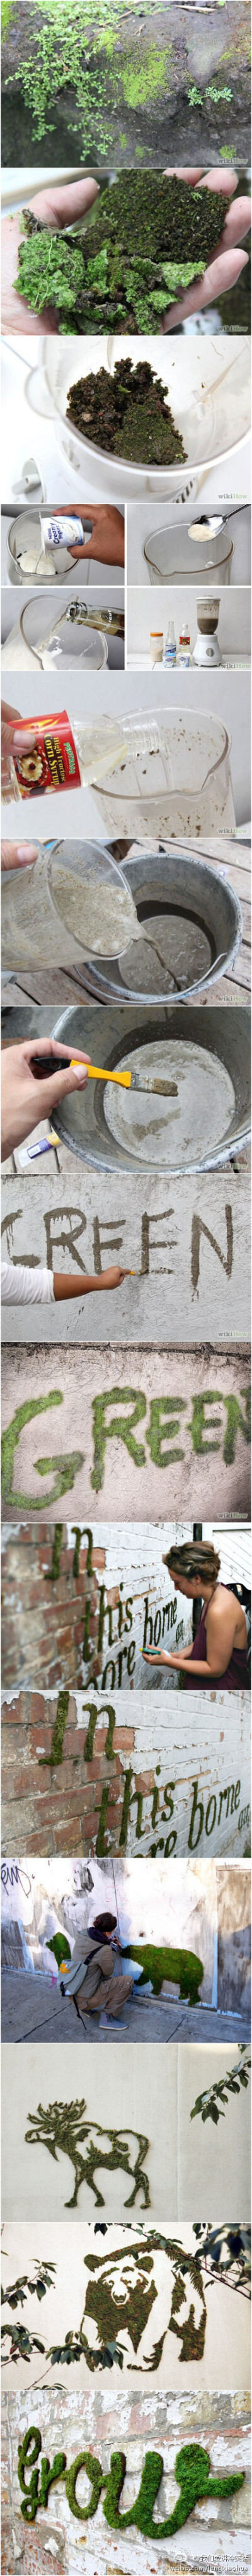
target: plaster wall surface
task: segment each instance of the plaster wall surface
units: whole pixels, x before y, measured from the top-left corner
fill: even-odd
[[[5,1512],[45,1511],[54,1522],[60,1499],[65,1518],[72,1490],[76,1514],[90,1516],[95,1490],[97,1518],[121,1519],[122,1475],[125,1520],[150,1518],[156,1524],[167,1509],[179,1515],[183,1510],[186,1479],[187,1509],[195,1519],[214,1512],[225,1520],[235,1515],[250,1518],[250,1449],[249,1410],[250,1356],[246,1347],[191,1350],[155,1351],[132,1349],[130,1363],[125,1349],[108,1352],[102,1347],[98,1357],[90,1348],[86,1349],[84,1370],[78,1350],[68,1349],[64,1364],[59,1356],[16,1346],[3,1354],[2,1379],[3,1467],[2,1493]]]
[[[27,2331],[34,2338],[37,2324],[44,2349],[35,2362],[37,2381],[42,2391],[46,2367],[46,2383],[67,2391],[86,2389],[91,2395],[90,2379],[98,2388],[102,2346],[107,2337],[119,2343],[120,2358],[115,2352],[112,2369],[102,2361],[102,2390],[109,2390],[113,2412],[114,2390],[126,2386],[128,2403],[134,2391],[148,2394],[169,2387],[171,2379],[175,2393],[216,2390],[216,2349],[218,2353],[218,2390],[233,2386],[234,2353],[237,2392],[250,2382],[250,2304],[236,2276],[219,2279],[217,2269],[198,2253],[199,2280],[189,2272],[189,2261],[196,2256],[196,2242],[192,2224],[179,2229],[179,2238],[166,2228],[160,2244],[153,2242],[153,2231],[146,2218],[142,2226],[109,2227],[101,2241],[92,2222],[87,2228],[80,2220],[78,2234],[70,2224],[30,2221],[19,2228],[15,2220],[2,2229],[2,2274],[5,2297],[3,2324],[9,2328],[3,2348],[3,2390],[28,2389],[27,2366],[22,2355],[8,2359],[13,2311],[8,2315],[8,2292],[21,2270],[34,2285],[37,2264],[43,2274],[44,2265],[54,2266],[54,2278],[45,2293],[38,2320],[37,2302],[29,2287],[24,2306]],[[81,2323],[87,2346],[78,2359],[47,2362],[52,2348],[64,2346],[66,2334],[79,2339]],[[172,2290],[180,2272],[179,2248],[187,2266],[184,2276],[184,2296],[173,2325]],[[139,2304],[137,2340],[132,2303],[137,2292]],[[190,2309],[195,2353],[190,2356]]]
[[[91,2447],[107,2469],[112,2446],[126,2449],[128,2502],[138,2491],[142,2466],[147,2449],[158,2448],[165,2462],[160,2504],[173,2510],[177,2492],[173,2473],[177,2451],[184,2443],[199,2442],[209,2452],[212,2471],[220,2475],[237,2469],[245,2471],[244,2485],[232,2499],[198,2507],[183,2530],[168,2544],[144,2541],[136,2531],[120,2536],[106,2533],[101,2508],[90,2533],[81,2532],[69,2511],[63,2483],[50,2494],[46,2520],[40,2513],[30,2531],[21,2520],[18,2475],[18,2446],[29,2426],[31,2398],[24,2393],[2,2399],[3,2481],[3,2576],[13,2576],[19,2554],[25,2576],[41,2576],[48,2568],[48,2550],[61,2576],[77,2576],[84,2537],[87,2576],[110,2576],[137,2576],[170,2575],[175,2565],[178,2576],[190,2576],[193,2569],[201,2576],[218,2576],[223,2568],[244,2576],[250,2562],[250,2422],[248,2398],[218,2393],[205,2397],[158,2393],[125,2398],[125,2392],[112,2396],[110,2386],[109,2401],[105,2392],[83,2398],[67,2394],[64,2398],[64,2444],[69,2464],[84,2446]],[[33,2419],[42,2436],[43,2449],[51,2460],[62,2445],[62,2392],[33,2392]],[[79,2496],[87,2492],[83,2477],[79,2485]]]
[[[125,2218],[135,2190],[134,2208],[140,2217],[144,2199],[143,2185],[128,2179],[135,2165],[139,2135],[143,2141],[142,2169],[148,2176],[149,2207],[155,2220],[188,2219],[188,2211],[206,2209],[214,2220],[225,2203],[225,2219],[232,2219],[238,2204],[249,2219],[250,2199],[249,2165],[250,2149],[249,2090],[228,2097],[225,2114],[214,2129],[211,2118],[203,2125],[200,2113],[191,2122],[191,2113],[197,2097],[240,2063],[238,2045],[171,2045],[168,2053],[161,2043],[155,2044],[155,2099],[152,2074],[152,2053],[148,2046],[123,2050],[111,2042],[105,2050],[85,2043],[83,2078],[89,2134],[98,2121],[107,2147],[108,2129],[128,2135],[128,2169],[99,2165],[98,2182],[105,2218],[119,2224]],[[17,2097],[16,2046],[2,2047],[2,2204],[4,2220],[16,2218],[17,2194],[20,2222],[29,2218],[32,2189],[34,2218],[60,2220],[73,2201],[74,2167],[69,2158],[69,2105],[76,2106],[76,2056],[74,2045],[58,2046],[54,2101],[66,2107],[68,2151],[61,2145],[55,2161],[41,2137],[29,2147],[25,2138],[30,2115],[38,2115],[38,2100],[47,2114],[52,2099],[51,2052],[41,2044],[39,2054],[32,2042],[19,2052]],[[84,2173],[73,2215],[72,2224],[94,2217],[94,2191]]]
[[[99,1706],[97,1678],[94,1690],[70,1690],[61,1759],[52,1770],[50,1759],[59,1699],[59,1692],[7,1692],[2,1708],[2,1845],[5,1855],[40,1853],[51,1855],[58,1852],[94,1855],[98,1844],[104,1855],[117,1851],[121,1834],[125,1832],[125,1850],[141,1859],[145,1853],[175,1852],[178,1857],[190,1849],[200,1854],[233,1854],[240,1859],[250,1845],[250,1694],[225,1694],[222,1690],[201,1696],[174,1691],[168,1719],[164,1693],[138,1691],[135,1707],[131,1691],[115,1692]],[[87,1762],[85,1753],[91,1710],[94,1724],[93,1754]],[[15,1882],[4,1859],[2,1884],[14,1894]],[[131,1771],[130,1794],[125,1818],[125,1782]],[[109,1759],[107,1752],[109,1721],[113,1732],[113,1749]],[[45,1757],[49,1768],[40,1767]]]
[[[250,1266],[249,1193],[246,1172],[213,1173],[177,1184],[138,1175],[137,1191],[131,1175],[96,1177],[61,1145],[58,1150],[59,1172],[51,1169],[52,1156],[44,1169],[41,1160],[29,1167],[28,1173],[14,1176],[12,1164],[2,1182],[2,1259],[36,1268],[37,1264],[69,1276],[80,1273],[80,1299],[45,1306],[2,1306],[2,1337],[4,1341],[68,1344],[131,1343],[174,1343],[185,1337],[186,1343],[245,1336],[250,1332],[249,1270]],[[135,1277],[126,1279],[119,1291],[81,1297],[83,1273],[99,1275],[107,1266],[118,1261],[135,1269]]]

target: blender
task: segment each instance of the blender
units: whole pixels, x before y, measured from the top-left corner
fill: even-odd
[[[209,664],[217,666],[222,664],[222,658],[218,638],[218,624],[220,604],[220,594],[214,594],[208,591],[197,597],[197,635],[192,657],[193,661],[197,666],[205,667]]]

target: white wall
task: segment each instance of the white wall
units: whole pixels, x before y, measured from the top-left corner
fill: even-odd
[[[214,1546],[220,1555],[220,1580],[224,1583],[243,1581],[250,1592],[251,1590],[251,1530],[236,1525],[228,1526],[203,1524],[203,1537],[212,1539]]]
[[[67,2107],[85,2094],[87,2123],[101,2125],[107,2141],[108,2128],[142,2135],[147,2141],[143,2159],[149,2182],[151,2212],[156,2221],[187,2220],[195,2206],[217,2220],[225,2206],[225,2221],[233,2221],[236,2208],[249,2214],[250,2116],[249,2090],[228,2098],[225,2115],[214,2128],[210,2119],[203,2125],[200,2114],[191,2120],[197,2098],[240,2062],[237,2046],[219,2044],[155,2044],[155,2086],[153,2080],[153,2049],[147,2045],[120,2047],[111,2041],[103,2051],[86,2040],[77,2092],[75,2044],[58,2043],[56,2069],[52,2048],[41,2042],[39,2053],[34,2042],[27,2042],[18,2054],[18,2086],[16,2045],[2,2047],[2,2218],[15,2219],[18,2206],[19,2224],[30,2217],[31,2193],[34,2219],[68,2220],[67,2209],[74,2186],[72,2161],[65,2146],[55,2162],[43,2141],[27,2144],[28,2115],[37,2116],[39,2102],[46,2112],[53,2101]],[[127,2202],[130,2196],[128,2173],[102,2166],[100,2177],[105,2219],[127,2224]],[[85,2175],[80,2184],[79,2203],[72,2211],[72,2224],[78,2227],[79,2218],[94,2219],[94,2193]],[[134,2216],[142,2216],[143,2194],[138,2185]]]
[[[185,2302],[180,2319],[180,2338],[174,2335],[171,2308],[177,2240],[166,2231],[161,2248],[154,2248],[147,2213],[141,2235],[138,2223],[121,2231],[112,2224],[104,2242],[95,2232],[95,2224],[84,2225],[80,2217],[77,2234],[69,2221],[58,2225],[30,2220],[22,2225],[22,2267],[32,2284],[36,2278],[36,2265],[54,2265],[54,2280],[46,2290],[38,2321],[46,2358],[36,2353],[30,2367],[44,2396],[43,2383],[46,2369],[46,2385],[68,2391],[108,2391],[110,2405],[115,2390],[124,2389],[129,2401],[135,2389],[139,2403],[139,2381],[141,2373],[141,2390],[155,2398],[156,2389],[176,2389],[176,2419],[178,2398],[183,2388],[189,2393],[216,2390],[216,2352],[218,2348],[218,2391],[233,2389],[234,2353],[236,2392],[249,2386],[250,2346],[250,2302],[230,2283],[212,2272],[207,2280],[204,2262],[203,2279],[206,2314],[204,2318],[201,2288],[185,2276]],[[114,2326],[123,2354],[122,2366],[114,2359],[113,2370],[99,2366],[100,2345],[96,2320],[86,2309],[90,2287],[89,2256],[105,2286],[109,2273],[108,2300],[124,2301],[123,2329],[121,2313],[115,2314]],[[139,2280],[137,2256],[146,2251],[149,2265],[148,2287],[155,2288],[155,2342],[162,2340],[163,2348],[159,2362],[150,2370],[154,2338],[153,2306],[145,2319],[136,2355],[130,2329],[130,2287],[134,2290]],[[75,2338],[82,2319],[88,2344],[97,2352],[97,2368],[93,2380],[84,2354],[77,2362],[48,2364],[49,2348],[64,2345],[69,2329]],[[3,2275],[5,2296],[20,2270],[20,2232],[15,2221],[2,2230]],[[183,2327],[187,2322],[192,2305],[200,2344],[193,2360],[181,2355]],[[24,2360],[16,2354],[14,2362],[4,2361],[4,2389],[16,2391],[24,2386]],[[192,2223],[179,2229],[179,2243],[182,2255],[195,2258],[196,2246]],[[37,2302],[29,2288],[22,2317],[33,2337],[37,2326]],[[10,2327],[13,2313],[5,2305],[4,2320]],[[109,2311],[107,2333],[112,2332]]]

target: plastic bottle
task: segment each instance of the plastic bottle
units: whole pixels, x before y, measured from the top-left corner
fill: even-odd
[[[5,752],[5,782],[2,787],[2,802],[8,803],[75,788],[92,783],[93,778],[102,779],[121,761],[125,764],[125,742],[116,723],[107,718],[101,723],[86,724],[74,723],[74,732],[66,709],[51,715],[17,720],[18,742],[16,747],[14,734],[10,728],[11,737],[8,768]]]
[[[176,643],[174,627],[174,623],[171,618],[168,623],[167,635],[163,655],[163,667],[176,665]]]
[[[190,633],[188,625],[188,618],[182,623],[179,638],[178,662],[186,667],[190,666],[191,657],[190,642]]]
[[[160,630],[150,630],[150,655],[152,666],[163,661],[163,632]]]

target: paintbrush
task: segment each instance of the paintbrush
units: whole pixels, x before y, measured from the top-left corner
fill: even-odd
[[[140,1072],[133,1070],[113,1071],[109,1069],[89,1064],[85,1067],[87,1078],[116,1083],[120,1087],[127,1090],[165,1096],[177,1096],[178,1083],[165,1080],[147,1073],[142,1076]],[[48,1054],[33,1057],[30,1061],[30,1068],[36,1079],[47,1079],[55,1073],[69,1070],[66,1056],[57,1058]],[[70,1058],[70,1068],[75,1069],[80,1062],[80,1058],[74,1059]]]

